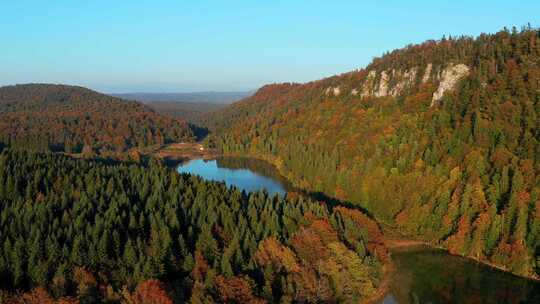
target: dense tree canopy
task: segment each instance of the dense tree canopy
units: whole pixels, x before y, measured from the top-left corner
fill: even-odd
[[[120,303],[170,303],[357,302],[373,296],[381,286],[389,259],[379,226],[359,209],[367,210],[383,223],[410,236],[441,245],[453,252],[490,263],[522,276],[539,277],[540,271],[540,30],[527,28],[476,37],[445,38],[399,49],[376,59],[367,68],[305,84],[276,84],[263,87],[255,95],[222,110],[196,119],[214,133],[206,142],[227,154],[252,156],[270,161],[296,186],[361,208],[352,209],[337,205],[330,206],[295,193],[272,197],[265,192],[247,193],[189,175],[181,175],[152,160],[145,166],[109,161],[88,161],[42,151],[56,151],[85,154],[123,152],[133,148],[193,139],[193,129],[182,121],[161,115],[136,102],[129,102],[78,87],[50,85],[25,85],[0,88],[0,152],[0,209],[0,303]],[[467,71],[457,78],[454,67]],[[230,167],[245,165],[230,160]]]
[[[13,147],[43,150],[63,151],[69,153],[121,152],[134,147],[142,147],[173,142],[187,141],[193,139],[193,133],[188,124],[184,121],[161,115],[138,102],[128,101],[98,93],[84,88],[61,85],[30,84],[0,87],[0,142]]]
[[[526,27],[521,31],[507,29],[492,35],[483,34],[476,38],[462,37],[431,41],[397,50],[376,59],[364,69],[305,84],[266,85],[253,96],[206,117],[203,121],[215,134],[209,143],[230,154],[246,154],[272,161],[295,185],[314,191],[319,191],[366,208],[380,220],[414,236],[445,246],[453,252],[495,264],[520,275],[537,277],[540,273],[540,49],[540,31]],[[466,66],[468,73],[436,103],[433,97],[449,68],[459,64]]]
[[[123,164],[106,164],[53,154],[41,154],[5,149],[0,155],[0,290],[0,301],[11,298],[16,303],[43,303],[79,301],[83,303],[112,302],[139,303],[208,302],[247,303],[306,301],[357,301],[372,296],[380,286],[388,256],[377,224],[359,211],[340,207],[334,209],[296,194],[286,197],[271,197],[265,192],[247,194],[219,183],[206,182],[195,176],[181,175],[153,161],[146,167]]]

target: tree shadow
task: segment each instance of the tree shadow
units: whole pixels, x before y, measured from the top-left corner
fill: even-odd
[[[199,126],[191,123],[189,123],[189,126],[193,132],[195,136],[197,141],[201,141],[205,139],[209,134],[209,132],[208,128]]]
[[[322,192],[318,191],[312,191],[300,190],[299,192],[307,196],[313,200],[324,202],[326,204],[332,209],[336,207],[345,207],[351,209],[355,209],[360,211],[373,220],[376,220],[375,216],[371,212],[365,208],[357,204],[351,203],[353,202],[341,200],[330,196]]]

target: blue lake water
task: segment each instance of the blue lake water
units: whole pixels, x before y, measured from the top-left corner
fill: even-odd
[[[220,159],[209,160],[195,159],[181,165],[177,169],[179,173],[185,173],[196,174],[207,180],[225,182],[226,185],[236,187],[247,192],[252,192],[265,189],[271,195],[285,195],[289,187],[284,179],[278,176],[275,169],[265,162],[251,159],[235,158],[218,158]]]

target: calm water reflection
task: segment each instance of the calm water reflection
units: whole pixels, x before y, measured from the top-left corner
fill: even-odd
[[[179,166],[177,170],[181,173],[185,173],[196,174],[207,180],[218,181],[223,181],[229,186],[235,186],[240,189],[249,192],[257,191],[265,189],[271,195],[277,194],[284,195],[290,187],[286,180],[280,176],[275,168],[266,162],[247,158],[219,158],[214,160],[201,160],[203,159],[192,160]]]
[[[396,250],[391,254],[397,270],[394,275],[390,292],[382,303],[540,303],[540,284],[535,282],[514,276],[467,259],[448,255],[445,251],[421,247],[417,248]]]

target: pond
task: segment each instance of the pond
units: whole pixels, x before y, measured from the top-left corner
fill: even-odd
[[[381,302],[386,304],[405,303],[540,303],[540,284],[532,281],[517,277],[476,262],[472,260],[450,255],[444,251],[423,247],[396,249],[391,253],[396,269],[392,277],[391,286],[389,292]],[[214,160],[192,160],[178,167],[178,172],[196,174],[208,180],[221,181],[230,186],[235,186],[247,192],[265,189],[271,194],[283,195],[288,191],[294,189],[277,171],[273,166],[263,161],[246,158],[219,158]]]
[[[176,169],[180,173],[185,173],[196,174],[207,180],[224,182],[228,186],[234,186],[247,192],[252,192],[265,189],[271,195],[285,195],[287,191],[293,189],[290,185],[277,171],[274,167],[266,162],[259,160],[247,158],[240,158],[225,157],[212,160],[205,160],[199,159],[191,160],[184,164],[182,164]]]

